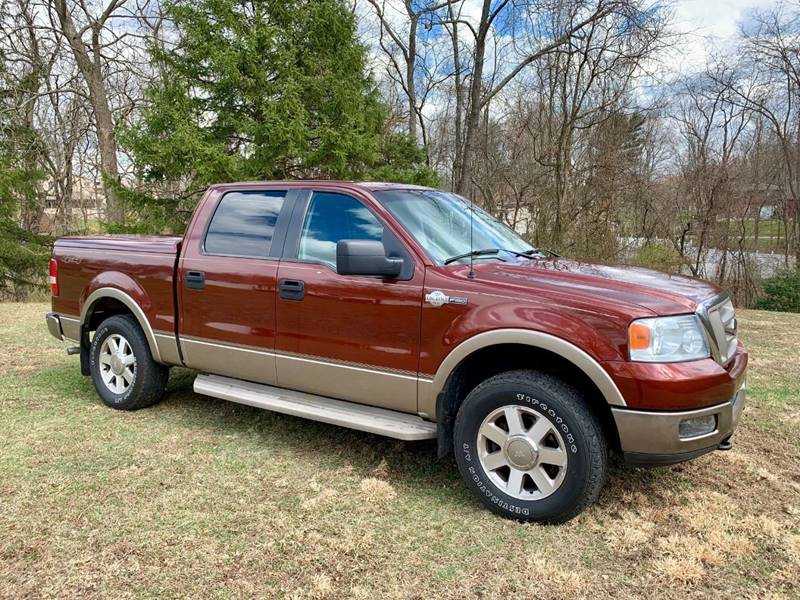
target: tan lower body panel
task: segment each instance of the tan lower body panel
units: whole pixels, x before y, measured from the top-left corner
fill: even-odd
[[[226,344],[182,336],[180,342],[186,366],[197,370],[247,381],[280,386],[285,388],[408,413],[417,413],[417,379],[416,374],[375,369],[368,366],[324,360],[316,357],[295,355]]]
[[[347,364],[324,361],[310,357],[304,357],[282,354],[276,354],[276,362],[279,386],[337,398],[349,401],[410,413],[417,413],[417,379],[415,375],[376,370],[371,368]]]
[[[181,362],[176,335],[160,331],[155,331],[154,335],[161,359],[161,362],[167,365],[181,365]]]
[[[180,342],[186,366],[193,369],[255,382],[270,384],[276,384],[276,374],[275,353],[268,351],[263,351],[251,348],[209,342],[181,336]]]
[[[717,405],[697,409],[681,411],[643,411],[613,407],[612,412],[616,425],[622,450],[626,452],[642,454],[679,454],[719,445],[720,442],[731,435],[737,427],[746,399],[746,385],[742,385],[730,401]],[[683,420],[711,416],[715,417],[716,428],[708,434],[686,439],[680,437],[680,424]]]
[[[436,438],[436,424],[424,420],[418,416],[324,397],[270,386],[211,375],[199,375],[194,382],[194,392],[273,411],[408,441]]]

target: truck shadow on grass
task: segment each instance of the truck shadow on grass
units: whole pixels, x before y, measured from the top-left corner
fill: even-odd
[[[464,486],[452,455],[437,460],[436,441],[406,442],[242,405],[195,394],[192,389],[195,373],[185,369],[173,368],[165,399],[153,407],[130,413],[123,413],[126,427],[159,427],[168,436],[170,431],[201,431],[217,443],[238,444],[243,438],[249,446],[273,446],[294,455],[297,459],[314,465],[321,471],[351,468],[358,476],[383,478],[402,493],[413,493],[440,502],[450,502],[483,511],[480,504]],[[608,482],[594,510],[615,512],[622,496],[634,492],[657,498],[667,488],[673,488],[680,480],[680,468],[634,469],[625,467],[618,456],[612,455]],[[33,379],[34,385],[76,403],[102,405],[94,390],[90,378],[80,377],[71,365],[49,369]]]
[[[452,454],[438,460],[436,440],[405,442],[376,435],[224,401],[196,394],[191,390],[195,373],[185,369],[174,369],[164,403],[178,403],[191,410],[211,427],[233,428],[255,433],[268,443],[277,442],[301,454],[309,453],[309,460],[320,460],[317,448],[326,447],[328,458],[335,457],[335,463],[350,465],[359,473],[366,477],[378,473],[400,487],[431,490],[439,497],[443,496],[482,509],[482,505],[469,493],[463,483]],[[681,476],[682,467],[640,468],[627,467],[618,453],[611,453],[608,481],[597,504],[598,508],[615,510],[622,495],[634,492],[657,498],[665,489],[688,484]]]

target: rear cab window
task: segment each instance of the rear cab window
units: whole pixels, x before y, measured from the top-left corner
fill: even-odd
[[[277,222],[286,198],[286,191],[272,190],[262,191],[234,191],[226,193],[220,200],[210,221],[203,242],[203,254],[252,258],[268,258]]]

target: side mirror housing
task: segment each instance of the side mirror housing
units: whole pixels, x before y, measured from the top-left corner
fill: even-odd
[[[386,256],[386,251],[382,242],[371,240],[340,240],[337,244],[337,273],[343,275],[354,275],[373,276],[387,278],[397,278],[401,274],[404,262],[402,258],[390,258]]]

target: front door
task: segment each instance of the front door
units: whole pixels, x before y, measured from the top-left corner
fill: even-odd
[[[423,269],[410,252],[376,215],[366,198],[326,191],[315,191],[296,205],[278,274],[276,358],[278,383],[282,387],[413,413],[417,411],[417,378]],[[339,275],[336,271],[336,244],[341,239],[383,240],[390,256],[403,256],[406,266],[399,279],[392,280],[376,277]]]
[[[276,380],[274,349],[275,343],[275,297],[277,273],[285,228],[291,214],[291,205],[295,192],[283,190],[246,190],[222,192],[208,213],[208,226],[188,240],[178,269],[180,302],[180,342],[185,364],[194,369],[256,382],[274,384]]]

